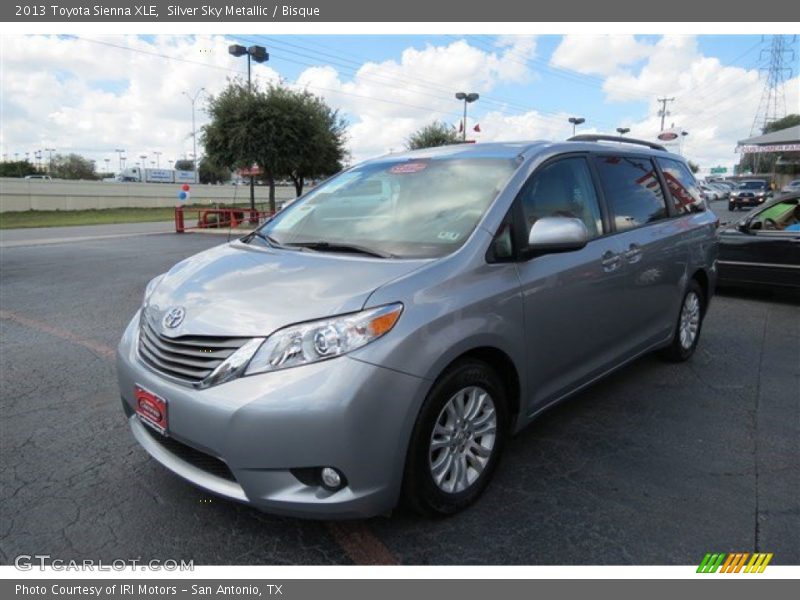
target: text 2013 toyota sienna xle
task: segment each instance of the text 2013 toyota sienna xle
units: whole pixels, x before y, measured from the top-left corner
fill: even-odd
[[[474,501],[488,484],[507,439],[548,407],[648,351],[659,350],[671,360],[685,360],[693,354],[716,279],[716,217],[707,210],[684,159],[651,144],[597,141],[602,136],[579,136],[571,141],[458,145],[387,156],[358,165],[323,183],[252,234],[186,259],[148,283],[142,307],[127,327],[118,349],[118,371],[122,399],[134,437],[159,463],[205,490],[276,513],[328,518],[366,516],[388,511],[402,499],[423,513],[453,513]]]

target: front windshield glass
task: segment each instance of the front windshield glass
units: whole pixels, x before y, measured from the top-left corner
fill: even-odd
[[[766,183],[759,181],[745,181],[740,184],[739,189],[762,189],[766,187]]]
[[[385,161],[368,163],[345,172],[320,185],[303,199],[287,208],[261,230],[272,242],[285,246],[305,246],[317,250],[336,251],[344,246],[356,247],[387,256],[410,258],[438,257],[451,253],[464,243],[494,199],[503,188],[518,164],[516,160],[493,158],[444,158]]]

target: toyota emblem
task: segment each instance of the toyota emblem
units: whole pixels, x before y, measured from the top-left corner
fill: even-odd
[[[174,307],[166,313],[163,319],[163,325],[167,328],[174,329],[181,325],[185,317],[186,312],[184,307]]]

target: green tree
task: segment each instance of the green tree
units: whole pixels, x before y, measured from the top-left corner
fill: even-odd
[[[207,158],[205,158],[199,162],[199,168],[198,175],[200,183],[207,184],[215,184],[227,182],[231,179],[231,170],[228,168],[217,164]]]
[[[95,171],[95,165],[88,159],[74,153],[64,155],[58,154],[53,157],[51,171],[50,175],[54,178],[78,180],[79,179],[97,180],[97,175]]]
[[[336,112],[331,109],[320,99],[305,91],[295,91],[279,85],[271,85],[264,90],[233,79],[222,93],[209,100],[210,123],[203,128],[203,141],[206,156],[214,163],[231,169],[248,168],[255,164],[261,169],[263,179],[269,186],[270,210],[275,211],[275,179],[284,176],[291,177],[298,192],[302,191],[303,178],[324,176],[338,171],[344,157],[345,125]]]
[[[442,122],[436,121],[423,127],[412,134],[407,140],[406,145],[409,150],[413,150],[462,143],[461,138],[454,128]]]
[[[736,168],[737,173],[751,172],[755,174],[762,174],[776,172],[796,173],[797,169],[796,165],[776,165],[780,155],[786,158],[796,158],[798,153],[794,152],[788,153],[759,153],[743,154]],[[762,128],[762,134],[770,133],[795,126],[800,125],[800,114],[790,114],[785,117],[772,122]]]
[[[0,162],[0,177],[25,177],[26,175],[37,174],[38,172],[35,166],[27,160],[20,161],[8,161]]]
[[[800,114],[790,114],[782,118],[768,124],[762,129],[762,133],[765,134],[800,125]]]
[[[273,91],[274,97],[283,96],[282,101],[285,105],[282,112],[290,117],[285,126],[285,147],[291,148],[292,157],[287,174],[294,184],[296,196],[302,195],[305,180],[329,176],[341,170],[343,161],[348,154],[345,148],[346,138],[346,122],[339,116],[338,112],[330,107],[321,99],[307,92],[296,92],[277,87]]]
[[[176,161],[174,167],[176,170],[193,171],[194,169],[194,161],[186,159],[180,159]]]
[[[692,173],[695,174],[699,172],[700,168],[700,167],[696,162],[695,164],[692,160],[688,161],[688,165]]]

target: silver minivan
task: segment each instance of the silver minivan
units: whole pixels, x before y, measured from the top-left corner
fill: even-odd
[[[668,359],[682,362],[693,355],[716,280],[717,218],[707,209],[685,160],[652,143],[601,136],[579,136],[568,141],[457,145],[386,156],[357,165],[321,184],[249,235],[186,259],[147,284],[142,306],[126,329],[118,348],[118,375],[123,404],[133,436],[160,464],[209,492],[275,513],[322,518],[362,517],[388,512],[401,501],[426,514],[451,514],[474,502],[489,482],[507,440],[546,409],[644,354],[657,350]]]

